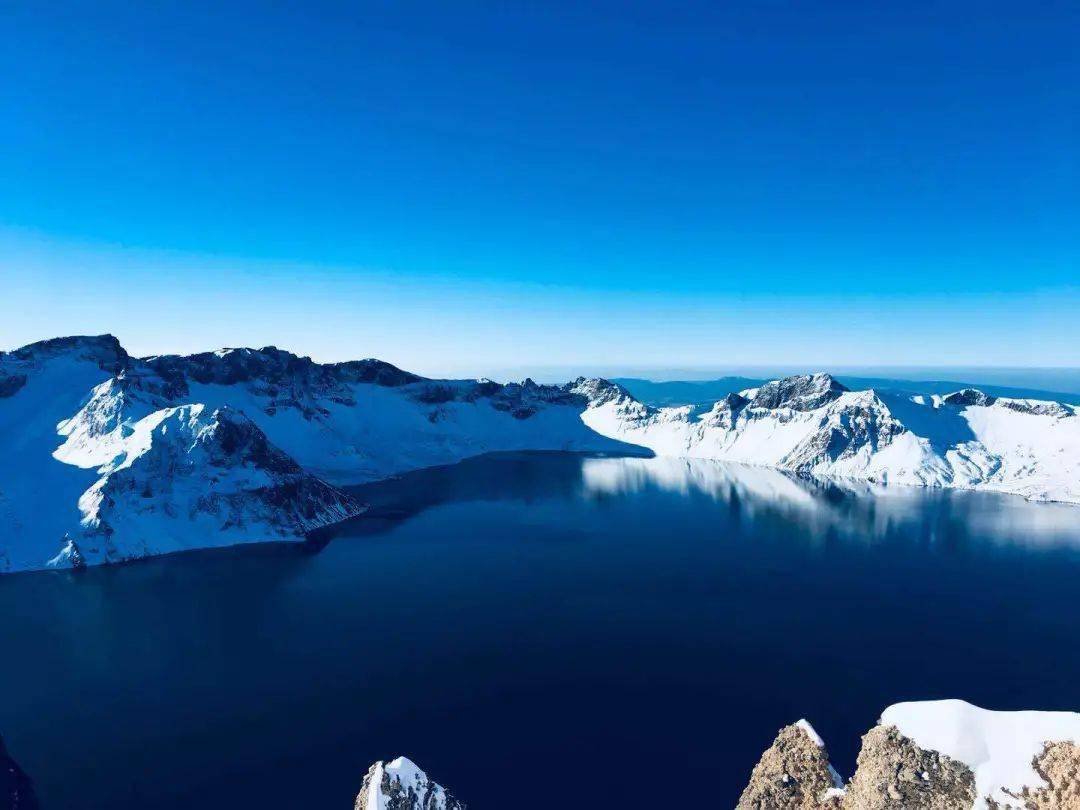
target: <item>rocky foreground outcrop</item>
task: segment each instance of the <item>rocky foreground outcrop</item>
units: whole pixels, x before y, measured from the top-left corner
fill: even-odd
[[[865,735],[853,776],[845,785],[829,762],[824,743],[805,719],[783,729],[755,767],[736,808],[740,810],[967,810],[974,808],[994,810],[1080,810],[1080,714],[1065,712],[992,712],[955,700],[897,704],[886,709],[878,724]]]
[[[465,805],[458,801],[441,786],[429,779],[426,773],[405,757],[400,757],[388,763],[380,761],[373,764],[366,775],[360,792],[355,799],[354,810],[465,810]]]

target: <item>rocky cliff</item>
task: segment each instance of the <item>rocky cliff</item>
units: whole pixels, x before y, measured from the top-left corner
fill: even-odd
[[[854,775],[845,785],[830,764],[824,743],[805,720],[781,729],[773,745],[764,753],[738,803],[738,810],[1040,810],[1075,810],[1080,807],[1080,714],[1064,712],[996,712],[984,710],[959,700],[896,704],[885,710],[878,724],[864,736]]]

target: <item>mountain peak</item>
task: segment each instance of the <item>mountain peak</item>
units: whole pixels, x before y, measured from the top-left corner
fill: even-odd
[[[995,398],[975,388],[966,388],[947,395],[941,400],[946,404],[960,406],[988,406],[994,404]]]
[[[836,399],[849,390],[828,373],[815,373],[804,375],[796,375],[769,382],[759,387],[750,402],[751,407],[772,409],[786,407],[800,411],[814,410]]]
[[[119,373],[127,364],[130,357],[113,334],[101,335],[79,335],[53,338],[35,342],[5,353],[0,353],[0,358],[7,357],[17,360],[31,363],[65,355],[80,359],[96,361],[103,369]]]
[[[355,810],[465,810],[465,806],[458,801],[440,785],[430,780],[426,773],[406,757],[400,757],[388,763],[380,761],[372,765],[364,779],[362,788],[354,803]]]

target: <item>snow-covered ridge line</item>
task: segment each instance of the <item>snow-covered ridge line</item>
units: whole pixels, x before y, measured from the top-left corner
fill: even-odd
[[[847,389],[825,373],[790,377],[725,397],[708,409],[648,407],[608,380],[580,378],[564,385],[427,379],[374,359],[324,365],[273,347],[134,358],[111,336],[57,338],[0,354],[0,450],[19,462],[0,468],[0,572],[117,561],[183,549],[267,540],[302,540],[306,532],[356,514],[361,507],[336,488],[495,451],[540,450],[627,452],[733,461],[809,475],[861,479],[873,482],[997,490],[1036,499],[1080,502],[1080,423],[1073,405],[991,397],[972,389],[932,398]]]
[[[739,810],[768,807],[804,808],[808,810],[862,810],[880,807],[929,808],[1067,808],[1080,806],[1080,714],[1071,712],[989,711],[959,700],[899,703],[884,710],[877,725],[865,735],[853,777],[845,784],[832,768],[824,742],[804,719],[781,730],[772,746],[762,755],[738,804]]]
[[[1080,503],[1080,424],[1076,406],[1053,402],[990,397],[971,388],[945,396],[914,396],[874,390],[850,391],[825,373],[785,378],[723,398],[706,411],[685,407],[650,408],[626,395],[593,404],[582,418],[600,433],[652,449],[657,455],[714,459],[777,468],[804,475],[859,479],[880,483],[990,490],[1021,495],[1030,499]]]
[[[275,348],[225,350],[186,356],[131,357],[113,336],[57,338],[0,354],[0,449],[19,462],[0,468],[0,572],[92,565],[198,548],[267,541],[301,541],[312,531],[359,514],[364,507],[337,488],[496,450],[634,450],[589,429],[579,418],[589,401],[570,386],[504,385],[482,380],[428,380],[374,359],[323,365]]]

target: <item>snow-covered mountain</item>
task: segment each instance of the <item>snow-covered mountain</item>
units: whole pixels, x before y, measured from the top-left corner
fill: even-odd
[[[580,418],[589,402],[566,387],[423,379],[376,360],[324,365],[272,348],[227,350],[190,356],[130,357],[113,336],[57,338],[0,355],[0,448],[10,461],[0,468],[0,572],[114,562],[176,551],[262,541],[301,541],[310,531],[361,513],[363,506],[337,488],[496,450],[634,450],[592,431]]]
[[[786,378],[728,396],[709,409],[648,407],[613,382],[583,378],[562,386],[422,378],[375,359],[325,365],[275,348],[231,349],[186,356],[130,357],[113,336],[58,338],[0,354],[0,450],[10,462],[0,467],[0,572],[110,562],[181,550],[269,540],[301,540],[312,530],[358,514],[364,507],[338,488],[493,451],[548,450],[646,453],[733,461],[809,475],[844,477],[876,482],[989,489],[1040,499],[1080,502],[1080,423],[1074,405],[993,397],[969,389],[946,396],[915,397],[847,389],[825,374]]]
[[[653,450],[657,455],[716,459],[777,468],[800,474],[860,479],[881,483],[980,489],[1019,494],[1031,499],[1080,502],[1080,424],[1076,407],[1053,402],[990,397],[971,388],[943,396],[912,396],[872,391],[849,391],[825,373],[783,379],[727,396],[702,413],[690,407],[650,408],[617,389],[594,399],[582,419],[599,433]],[[592,390],[597,384],[583,381],[577,389]]]

